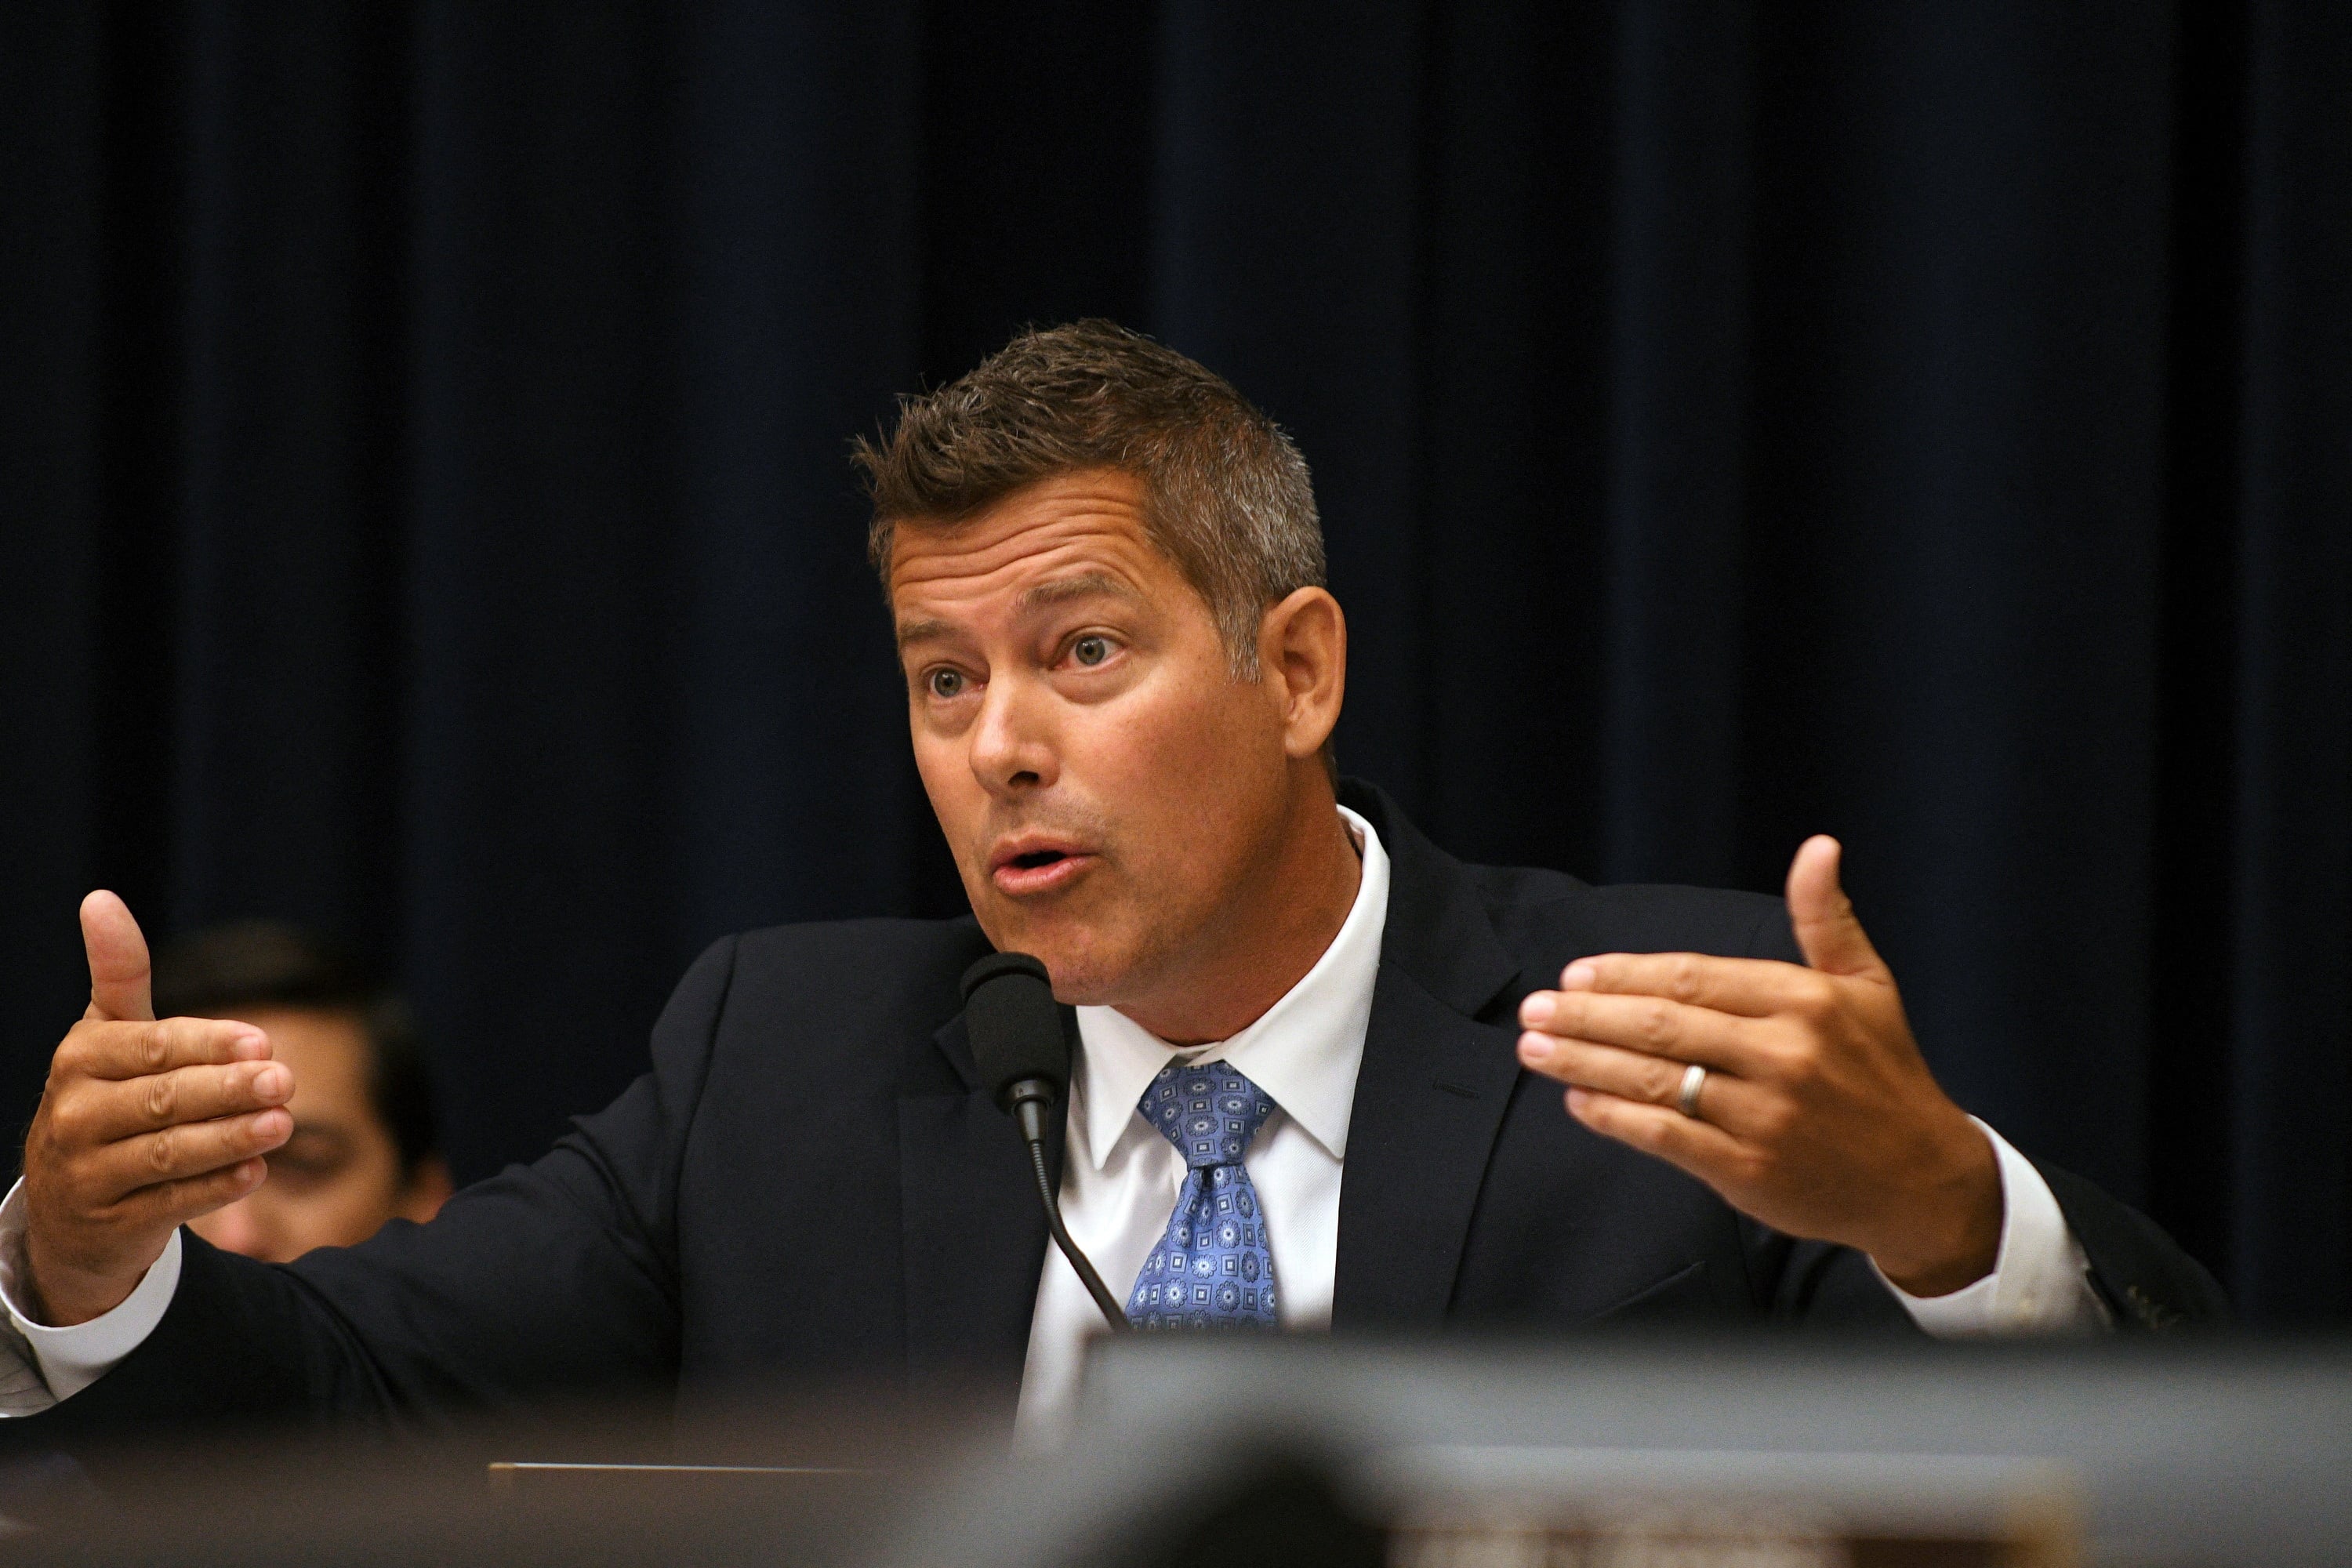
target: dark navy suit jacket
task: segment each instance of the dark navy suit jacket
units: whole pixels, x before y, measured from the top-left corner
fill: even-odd
[[[269,1267],[218,1252],[190,1235],[177,1297],[151,1339],[91,1388],[26,1424],[54,1441],[229,1415],[432,1422],[450,1413],[518,1413],[562,1394],[658,1386],[688,1401],[757,1384],[974,1373],[1017,1384],[1047,1238],[1022,1144],[977,1081],[960,1013],[959,975],[989,944],[970,921],[860,921],[763,930],[719,941],[690,968],[654,1030],[650,1072],[537,1161],[464,1191],[428,1226],[396,1223],[369,1244]],[[1375,825],[1392,859],[1391,903],[1353,1113],[1340,1207],[1333,1331],[1567,1331],[1603,1322],[1809,1323],[1907,1331],[1908,1318],[1858,1254],[1769,1231],[1670,1166],[1586,1131],[1565,1114],[1557,1086],[1522,1072],[1514,1057],[1516,1005],[1577,955],[1629,949],[1798,958],[1782,904],[1758,895],[1660,887],[1595,888],[1552,871],[1466,867],[1432,846],[1379,792],[1351,784],[1343,797]],[[2120,1327],[2141,1331],[2217,1318],[2224,1309],[2213,1281],[2148,1222],[2074,1177],[2042,1166]]]

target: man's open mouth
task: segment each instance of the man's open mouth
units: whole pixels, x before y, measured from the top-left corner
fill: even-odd
[[[1047,893],[1061,887],[1082,870],[1093,857],[1083,848],[1066,842],[1032,840],[1024,844],[1018,840],[992,855],[990,878],[1000,891],[1011,897]]]

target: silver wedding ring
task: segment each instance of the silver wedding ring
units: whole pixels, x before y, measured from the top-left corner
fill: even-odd
[[[1680,1112],[1687,1118],[1697,1120],[1699,1099],[1708,1073],[1703,1066],[1694,1063],[1687,1067],[1681,1081],[1675,1102]]]

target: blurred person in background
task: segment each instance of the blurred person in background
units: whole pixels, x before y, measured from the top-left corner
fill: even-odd
[[[193,1222],[190,1227],[216,1247],[266,1261],[287,1262],[317,1247],[350,1246],[366,1240],[390,1220],[429,1221],[450,1194],[453,1184],[436,1134],[430,1077],[405,1005],[348,952],[316,934],[288,922],[258,920],[211,927],[183,936],[162,950],[154,964],[154,1000],[173,1015],[237,1019],[266,1030],[277,1058],[295,1072],[291,1135],[268,1159],[268,1179],[248,1195]]]

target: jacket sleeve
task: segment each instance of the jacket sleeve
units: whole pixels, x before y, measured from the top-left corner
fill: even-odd
[[[2151,1220],[2111,1196],[2088,1181],[2041,1160],[2032,1163],[2049,1185],[2089,1264],[2091,1284],[2108,1307],[2117,1331],[2126,1333],[2163,1333],[2224,1327],[2231,1318],[2226,1296],[2213,1277]]]
[[[182,1278],[172,1305],[152,1336],[97,1383],[43,1415],[8,1425],[39,1446],[68,1451],[81,1442],[153,1441],[173,1427],[362,1421],[394,1427],[436,1427],[457,1417],[527,1415],[538,1395],[628,1392],[667,1384],[676,1374],[679,1330],[676,1207],[680,1167],[732,976],[736,943],[730,937],[707,951],[680,983],[653,1031],[653,1068],[604,1111],[579,1120],[544,1157],[464,1190],[426,1226],[398,1221],[355,1248],[320,1250],[282,1267],[225,1254],[188,1234]]]

